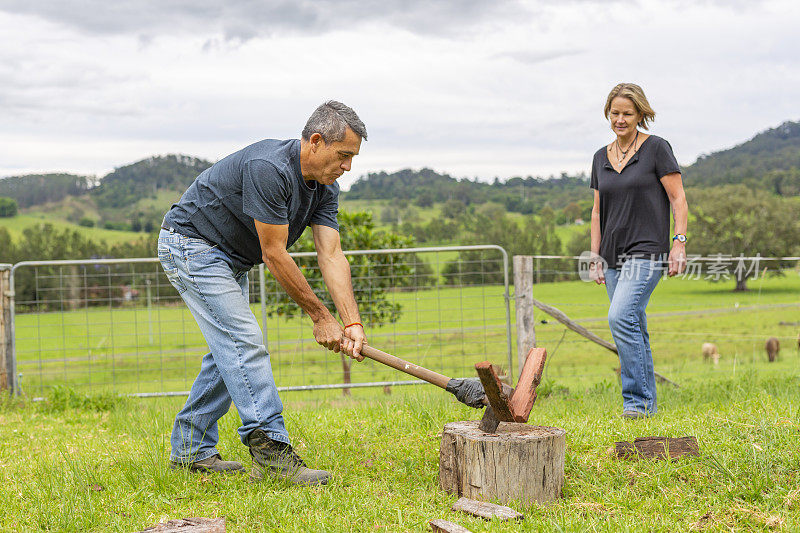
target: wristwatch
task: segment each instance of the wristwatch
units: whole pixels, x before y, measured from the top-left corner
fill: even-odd
[[[687,238],[685,234],[675,234],[672,238],[673,241],[677,240],[677,241],[681,243],[685,243],[687,240]]]

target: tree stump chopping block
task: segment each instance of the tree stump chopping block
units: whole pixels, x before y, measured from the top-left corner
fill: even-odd
[[[521,423],[501,423],[495,433],[487,434],[480,430],[478,421],[462,421],[445,424],[440,449],[439,472],[439,482],[441,489],[449,493],[480,501],[497,500],[505,504],[514,500],[527,504],[551,502],[560,497],[564,480],[565,442],[566,431],[559,428],[529,425]]]

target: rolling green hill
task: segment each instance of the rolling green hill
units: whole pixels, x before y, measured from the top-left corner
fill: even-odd
[[[0,228],[5,228],[16,242],[21,238],[25,229],[48,223],[56,225],[62,229],[73,229],[85,237],[95,241],[106,241],[109,245],[133,242],[142,238],[144,234],[128,231],[112,230],[99,227],[86,227],[66,221],[57,214],[47,213],[43,211],[22,214],[9,218],[0,218]]]
[[[783,196],[800,196],[800,122],[787,122],[777,127],[761,132],[748,141],[729,149],[702,156],[693,164],[684,168],[684,181],[687,186],[706,187],[729,184],[744,184],[751,188],[757,188],[770,191]]]
[[[198,174],[211,165],[209,161],[185,155],[168,155],[151,157],[116,169],[100,180],[90,177],[63,173],[11,177],[0,180],[0,195],[15,199],[27,217],[18,222],[0,220],[0,224],[8,228],[14,234],[16,226],[27,226],[30,220],[43,219],[84,227],[81,231],[93,227],[120,231],[120,235],[107,234],[103,231],[95,232],[115,241],[131,238],[125,233],[151,232],[156,229],[169,206],[176,201]]]
[[[565,246],[572,237],[586,232],[586,226],[569,224],[579,218],[588,222],[591,204],[586,175],[551,177],[515,177],[502,182],[496,179],[491,183],[453,177],[424,168],[419,170],[405,169],[393,173],[377,172],[361,177],[341,198],[340,208],[349,211],[371,210],[377,228],[399,230],[415,234],[419,243],[440,244],[462,238],[447,227],[463,216],[500,209],[516,222],[532,220],[556,225],[556,233]],[[0,179],[0,197],[12,197],[19,205],[21,214],[9,219],[0,219],[0,226],[8,229],[12,236],[19,236],[24,228],[44,222],[56,223],[109,243],[129,241],[157,229],[163,215],[198,174],[212,163],[192,156],[174,154],[150,157],[118,168],[101,179],[64,173],[28,175]],[[729,149],[702,156],[693,164],[683,168],[686,187],[705,188],[737,183],[783,196],[800,197],[800,122],[785,122],[779,126],[757,134],[751,140]],[[424,234],[436,230],[439,234]]]

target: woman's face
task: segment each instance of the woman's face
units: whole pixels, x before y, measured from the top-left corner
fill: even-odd
[[[611,127],[616,135],[624,137],[635,131],[638,123],[641,121],[642,117],[631,100],[624,97],[615,97],[612,101],[609,111],[609,116]]]

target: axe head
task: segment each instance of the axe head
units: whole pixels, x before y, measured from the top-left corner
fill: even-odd
[[[479,425],[479,429],[486,433],[495,433],[501,421],[495,416],[494,411],[491,405],[487,406]]]

